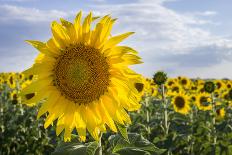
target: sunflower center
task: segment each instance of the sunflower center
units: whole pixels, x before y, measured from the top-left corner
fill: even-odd
[[[100,52],[100,51],[92,47],[81,44],[76,44],[78,45],[71,46],[64,50],[62,54],[58,58],[54,70],[54,83],[60,91],[66,98],[79,104],[87,104],[91,102],[99,99],[101,95],[103,95],[107,90],[109,83],[109,66],[107,62],[105,57]]]
[[[200,104],[203,106],[208,106],[209,105],[208,100],[208,98],[204,96],[203,95],[200,99]]]
[[[179,97],[176,97],[175,101],[175,105],[179,108],[181,109],[182,108],[185,106],[185,101],[183,97],[177,96]]]
[[[184,85],[188,84],[187,83],[187,80],[185,79],[184,79],[180,82]]]

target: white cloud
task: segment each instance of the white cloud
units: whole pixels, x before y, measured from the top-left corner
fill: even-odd
[[[0,0],[0,2],[24,2],[33,1],[37,1],[35,0]]]
[[[117,24],[115,32],[134,31],[136,32],[135,36],[129,39],[128,43],[137,48],[140,52],[143,58],[144,64],[138,67],[138,69],[142,74],[151,75],[155,69],[156,70],[163,69],[169,71],[172,75],[176,75],[171,69],[175,69],[177,73],[184,70],[183,74],[186,74],[189,68],[193,70],[191,75],[195,75],[194,69],[200,66],[194,66],[194,62],[190,62],[187,69],[179,64],[178,60],[172,60],[155,63],[160,56],[164,57],[170,55],[179,55],[184,54],[188,55],[190,60],[193,53],[200,56],[203,52],[202,49],[207,50],[207,57],[214,53],[214,57],[218,57],[220,61],[213,59],[214,63],[210,63],[210,66],[207,65],[209,60],[205,58],[201,65],[211,68],[217,68],[216,66],[222,62],[228,55],[231,56],[232,40],[218,36],[207,30],[202,28],[202,25],[218,24],[209,20],[206,16],[218,15],[214,11],[179,13],[168,8],[162,4],[167,0],[151,1],[141,1],[143,0],[126,4],[111,5],[107,4],[99,6],[94,6],[99,12],[110,13],[114,16],[119,18],[119,24]],[[210,50],[220,49],[218,52],[210,51]],[[203,48],[208,47],[210,48]]]
[[[9,5],[5,4],[0,6],[0,22],[14,22],[14,20],[18,20],[30,22],[37,23],[41,22],[45,22],[49,21],[49,22],[58,18],[65,17],[67,17],[72,13],[68,12],[61,11],[55,10],[51,10],[47,11],[41,10],[34,8],[26,8],[17,6]]]

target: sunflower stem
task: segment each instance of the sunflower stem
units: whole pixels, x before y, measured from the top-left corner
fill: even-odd
[[[145,99],[146,115],[146,118],[147,126],[148,138],[151,132],[151,130],[149,125],[150,119],[150,115],[148,107],[149,109],[149,102],[150,98],[148,95]]]
[[[188,152],[189,154],[193,155],[194,153],[194,149],[193,145],[194,147],[193,134],[193,124],[194,120],[193,119],[195,110],[194,107],[193,107],[191,111],[189,116],[190,118],[191,133],[188,137],[188,141],[190,142],[190,146]]]
[[[165,136],[169,135],[168,134],[169,127],[168,126],[168,111],[167,107],[168,109],[168,104],[166,100],[165,91],[164,84],[161,85],[162,96],[162,100],[164,108],[164,122]]]
[[[168,136],[169,132],[168,116],[168,103],[166,99],[165,92],[164,84],[161,85],[162,100],[164,108],[164,126],[165,132],[164,130],[165,134],[164,132],[165,137]],[[168,150],[167,155],[170,155],[171,153],[169,149]]]
[[[216,121],[216,117],[215,119],[216,111],[216,107],[214,99],[214,95],[215,94],[211,93],[212,105],[213,116],[212,121],[212,132],[213,146],[214,151],[215,153],[217,140],[216,131],[216,127],[215,129]]]

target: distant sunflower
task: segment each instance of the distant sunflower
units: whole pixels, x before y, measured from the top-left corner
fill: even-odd
[[[19,80],[23,80],[24,79],[24,75],[21,73],[19,73],[18,76]]]
[[[215,80],[216,88],[216,89],[220,90],[225,88],[225,85],[223,81],[221,80]]]
[[[126,46],[118,46],[117,44],[132,34],[131,32],[112,37],[110,33],[115,20],[108,15],[100,19],[92,31],[91,23],[98,18],[92,16],[90,12],[81,24],[82,12],[77,14],[73,24],[61,18],[61,24],[55,21],[51,25],[53,37],[44,43],[39,41],[26,41],[41,52],[37,58],[34,65],[29,69],[24,72],[26,77],[29,75],[35,75],[35,79],[29,86],[23,89],[22,94],[24,97],[24,103],[28,104],[46,99],[39,110],[38,117],[39,117],[48,111],[48,115],[45,121],[44,127],[47,128],[53,121],[57,120],[56,134],[59,135],[64,129],[64,141],[70,141],[72,131],[76,129],[81,140],[85,142],[86,136],[86,128],[95,140],[99,139],[100,132],[106,131],[106,125],[115,132],[118,132],[114,122],[121,124],[126,124],[131,123],[130,118],[126,111],[132,111],[137,110],[141,107],[138,101],[138,92],[134,85],[135,81],[140,82],[140,76],[127,66],[141,63],[140,58],[135,50]]]
[[[173,87],[171,86],[176,84],[176,83],[175,79],[169,78],[168,79],[165,85],[167,86],[167,88]]]
[[[225,109],[223,108],[219,108],[221,109],[217,109],[216,112],[216,119],[219,120],[223,119],[225,116]]]
[[[172,100],[172,103],[174,107],[174,110],[179,113],[184,114],[188,114],[190,109],[189,100],[188,96],[183,93],[179,93],[175,95]]]
[[[190,87],[191,83],[190,79],[189,79],[186,77],[180,77],[179,81],[180,85],[186,89],[188,89]]]
[[[194,104],[196,101],[196,97],[197,99],[196,94],[192,94],[190,95],[190,99]]]
[[[210,94],[205,93],[201,93],[197,95],[196,102],[195,102],[197,106],[199,109],[204,111],[211,110],[212,108],[212,104],[210,103],[211,101]]]
[[[8,76],[7,83],[10,88],[15,88],[16,87],[15,78],[15,74],[12,73]]]
[[[227,89],[231,89],[232,87],[232,82],[231,81],[227,81],[226,85]]]
[[[18,95],[17,91],[15,90],[11,92],[10,95],[11,100],[12,104],[16,104],[20,102],[20,97]]]

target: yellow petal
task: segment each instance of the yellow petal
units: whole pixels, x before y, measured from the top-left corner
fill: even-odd
[[[127,32],[129,33],[120,34],[122,35],[115,36],[111,38],[107,41],[106,42],[104,46],[104,50],[105,49],[111,48],[115,46],[122,41],[134,33],[135,32]]]
[[[51,27],[54,39],[55,39],[56,43],[58,43],[59,44],[61,48],[65,48],[68,43],[70,42],[70,38],[67,34],[67,32],[63,27],[63,26],[59,24],[55,21],[53,23],[52,21]]]
[[[39,110],[37,115],[37,119],[42,116],[42,115],[48,111],[52,108],[53,108],[59,98],[60,94],[61,95],[59,91],[53,91],[55,92],[51,92],[51,94],[47,100],[47,101],[44,102],[41,106]]]
[[[47,46],[45,45],[47,44],[39,41],[31,40],[26,40],[26,42],[30,44],[42,53],[48,56],[54,57],[55,56],[53,52],[49,50]]]
[[[77,131],[81,141],[84,142],[86,139],[86,128],[76,128]]]

